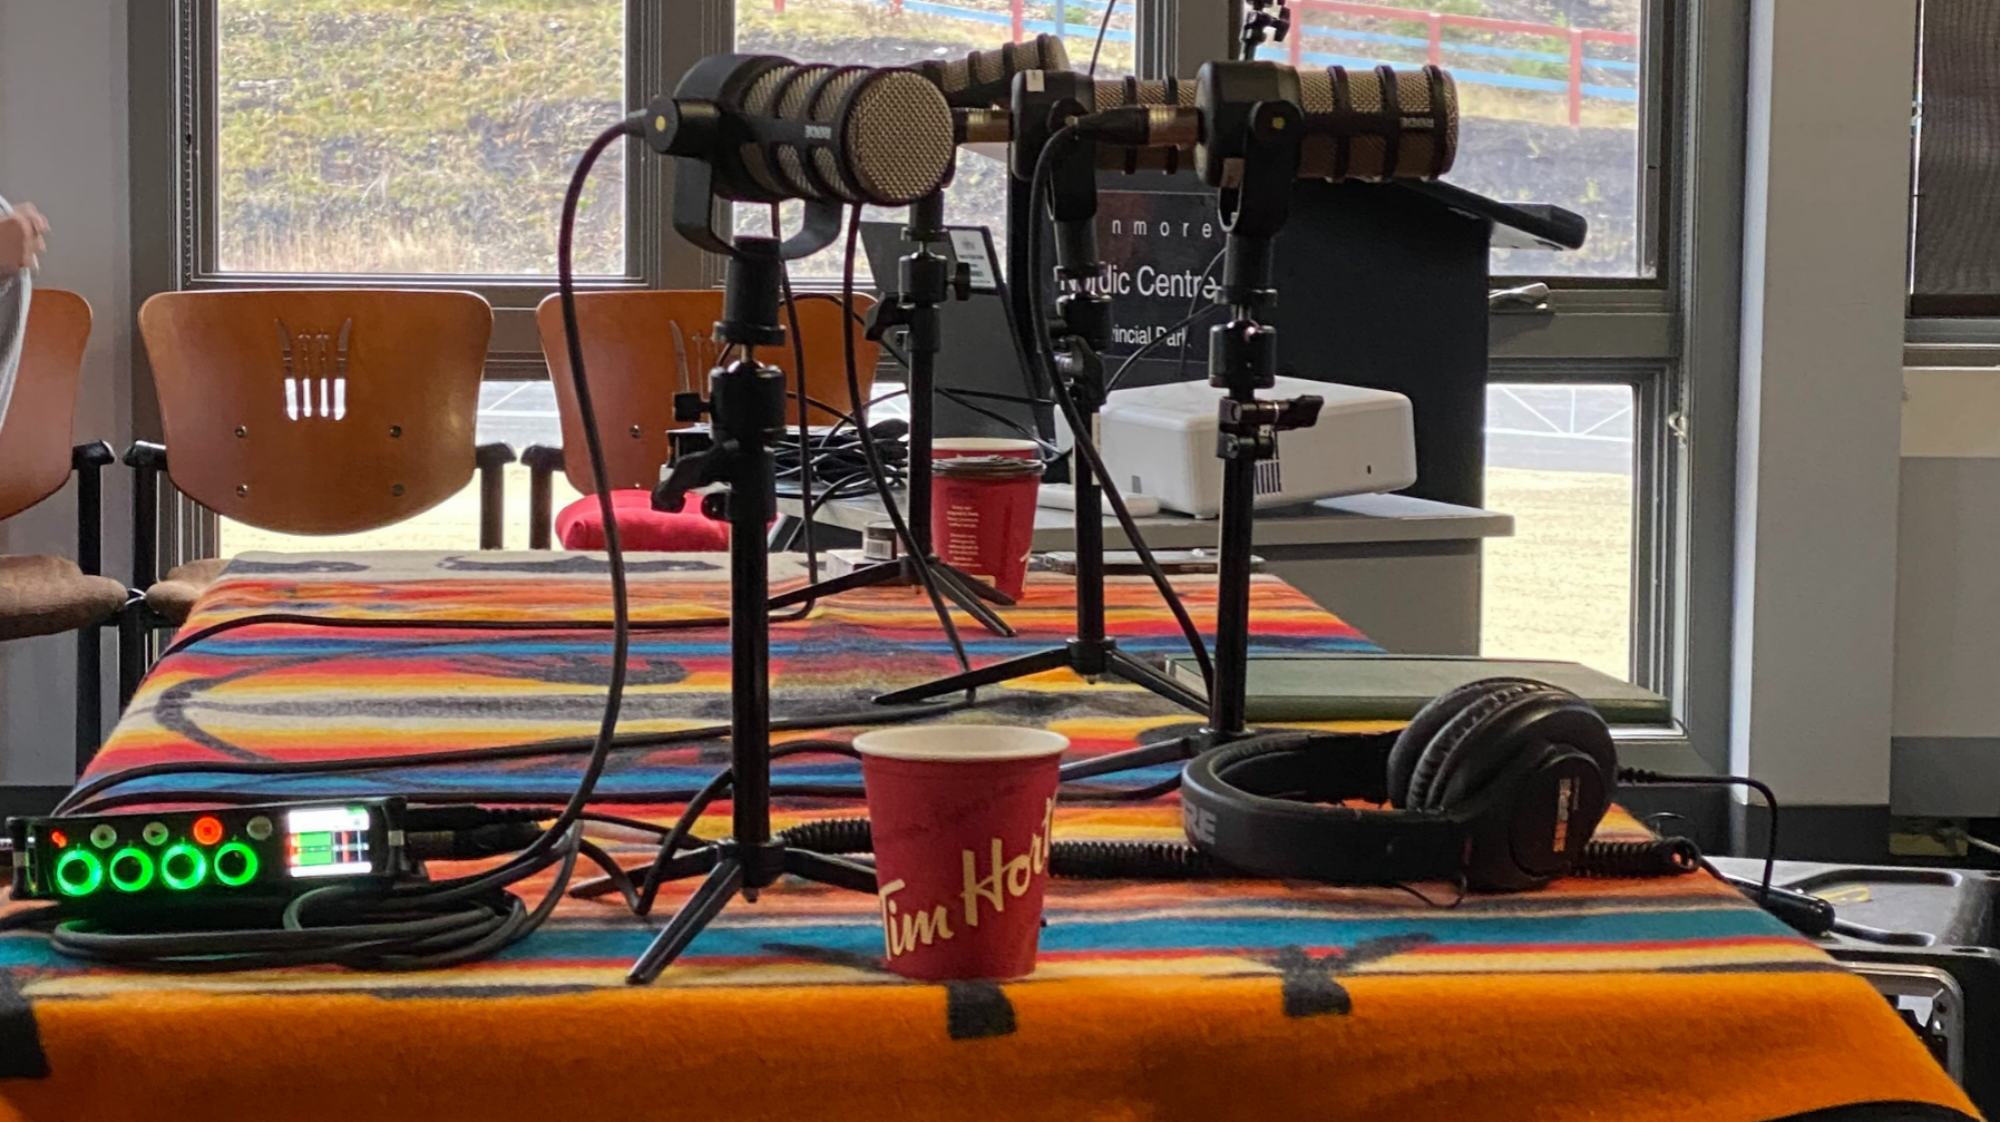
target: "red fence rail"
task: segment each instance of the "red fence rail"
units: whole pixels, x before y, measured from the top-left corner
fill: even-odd
[[[1446,27],[1560,40],[1567,44],[1567,106],[1570,125],[1580,125],[1584,95],[1585,43],[1594,42],[1637,47],[1641,39],[1636,33],[1499,19],[1336,0],[1293,0],[1296,27],[1302,27],[1304,15],[1313,11],[1426,25],[1427,62],[1441,66]],[[1017,43],[1026,36],[1026,0],[1008,0],[1011,39]],[[1291,64],[1300,65],[1303,53],[1303,35],[1297,30],[1287,38]],[[774,12],[784,14],[787,0],[772,0]],[[893,12],[902,10],[902,0],[887,0]]]
[[[1641,40],[1637,34],[1603,29],[1590,29],[1400,8],[1335,0],[1295,0],[1295,24],[1302,24],[1304,13],[1317,11],[1395,21],[1424,23],[1427,28],[1428,60],[1431,65],[1441,65],[1444,27],[1450,26],[1499,33],[1559,39],[1567,41],[1568,73],[1567,93],[1569,121],[1572,126],[1581,124],[1586,42],[1599,42],[1637,47]],[[1296,31],[1287,38],[1292,65],[1299,65],[1303,51],[1303,35]],[[1018,9],[1022,0],[1011,0]]]

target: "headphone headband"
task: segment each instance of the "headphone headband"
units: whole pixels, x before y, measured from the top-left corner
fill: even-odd
[[[1183,822],[1189,839],[1227,864],[1259,875],[1309,878],[1352,884],[1454,878],[1464,866],[1467,834],[1461,824],[1445,814],[1410,810],[1366,810],[1299,800],[1383,799],[1384,761],[1395,736],[1328,736],[1280,747],[1263,740],[1247,740],[1199,756],[1187,766],[1182,783]]]
[[[1393,736],[1283,735],[1252,737],[1196,757],[1183,774],[1184,829],[1195,845],[1228,865],[1256,874],[1353,883],[1461,878],[1473,889],[1507,891],[1535,888],[1568,872],[1609,804],[1616,773],[1615,746],[1602,718],[1580,697],[1545,683],[1521,679],[1486,679],[1452,691],[1428,704],[1402,732]],[[1342,804],[1350,799],[1388,805],[1393,809],[1364,809]]]

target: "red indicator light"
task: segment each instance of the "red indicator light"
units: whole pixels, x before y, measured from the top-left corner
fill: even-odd
[[[60,830],[52,830],[49,835],[50,842],[57,848],[65,848],[68,844],[67,834]]]
[[[224,828],[220,820],[212,816],[204,816],[194,822],[191,829],[192,836],[197,843],[206,846],[212,846],[221,841],[224,835]]]

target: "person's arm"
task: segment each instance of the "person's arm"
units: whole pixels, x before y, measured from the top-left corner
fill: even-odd
[[[49,223],[32,203],[22,203],[15,206],[11,212],[0,216],[0,273],[37,268],[39,252],[45,249]]]

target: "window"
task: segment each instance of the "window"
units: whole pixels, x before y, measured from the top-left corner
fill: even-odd
[[[1996,146],[2000,116],[2000,10],[1988,0],[1924,0],[1919,59],[1920,120],[1914,178],[1911,313],[1922,316],[2000,316],[2000,222],[2000,146]]]
[[[1641,0],[1398,0],[1354,4],[1340,0],[1294,0],[1294,29],[1283,48],[1294,65],[1368,67],[1384,63],[1404,67],[1435,63],[1453,72],[1460,105],[1460,147],[1451,181],[1502,201],[1555,203],[1583,215],[1590,223],[1590,241],[1580,253],[1496,250],[1494,274],[1638,277],[1652,273],[1651,253],[1641,242],[1645,188],[1643,130],[1644,7]]]
[[[1516,518],[1516,535],[1486,542],[1483,572],[1482,654],[1497,657],[1552,658],[1577,661],[1624,679],[1632,675],[1632,574],[1634,529],[1634,391],[1625,385],[1492,384],[1487,394],[1485,503]]]
[[[215,0],[214,268],[218,273],[503,276],[547,276],[555,272],[555,231],[568,171],[589,139],[624,110],[626,11],[624,0],[491,0],[442,4],[411,0]],[[581,214],[577,259],[582,272],[621,276],[627,269],[623,147],[600,160]]]
[[[1099,24],[1106,14],[1107,0],[736,0],[736,50],[779,55],[801,62],[834,60],[861,65],[908,65],[927,60],[947,60],[1043,34],[1061,34],[1073,68],[1088,68]],[[945,191],[947,223],[988,225],[1004,260],[1006,168],[1000,161],[971,152],[961,152],[954,179]],[[1134,72],[1137,0],[1115,0],[1095,72],[1106,79]],[[792,276],[824,283],[839,280],[843,251],[838,244],[793,265]],[[766,207],[737,206],[737,229],[762,233],[770,228]],[[866,209],[866,220],[901,220],[905,211]],[[857,287],[866,290],[871,283],[865,260],[857,264]],[[786,229],[796,229],[798,206],[785,206]]]
[[[181,210],[182,246],[169,287],[355,284],[444,285],[477,289],[496,307],[488,378],[544,378],[532,308],[551,288],[560,205],[577,153],[629,104],[657,93],[703,51],[688,35],[668,35],[662,6],[631,0],[182,0],[174,6],[182,41],[185,120],[171,131],[191,137],[177,152],[182,179],[194,189]],[[598,160],[580,215],[577,263],[587,285],[699,284],[694,253],[663,245],[665,161],[646,158],[629,167],[622,144]],[[477,541],[477,484],[407,523],[351,538],[296,539],[226,522],[172,552],[169,563],[210,541],[225,555],[257,548],[467,548]],[[525,446],[561,442],[546,381],[488,381],[478,437]],[[527,471],[508,469],[508,545],[526,544]],[[524,391],[547,408],[507,406]]]

